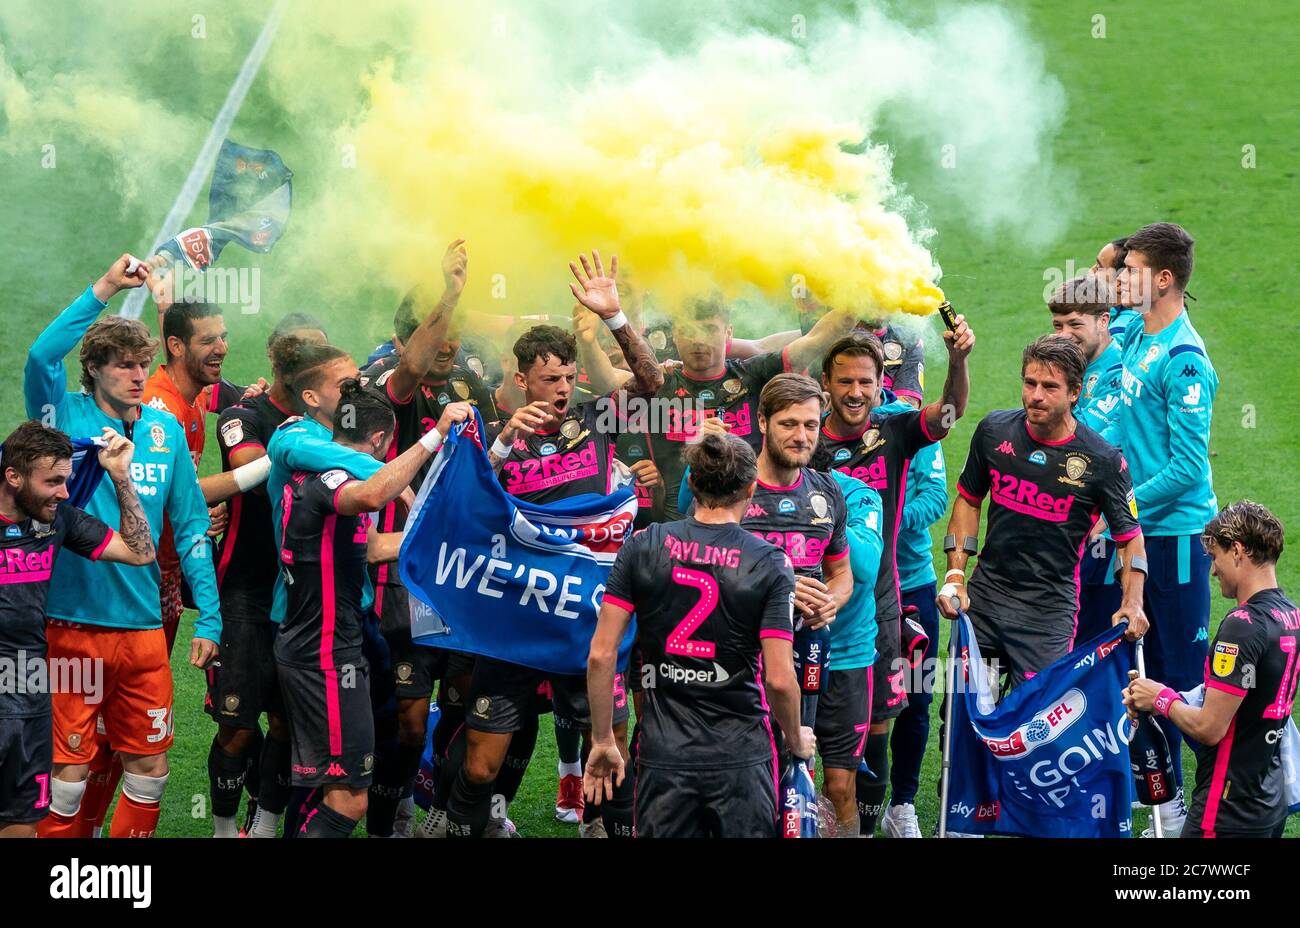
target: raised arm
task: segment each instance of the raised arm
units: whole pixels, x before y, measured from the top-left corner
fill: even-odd
[[[148,270],[129,254],[122,254],[98,280],[84,291],[51,322],[30,346],[24,370],[24,394],[27,416],[46,420],[49,413],[59,406],[67,391],[66,372],[63,359],[73,349],[113,296],[122,289],[130,289],[143,285]],[[136,266],[129,275],[126,270],[134,262]]]
[[[465,421],[471,414],[472,407],[466,401],[448,404],[444,410],[436,427],[392,461],[385,464],[369,478],[348,483],[340,489],[336,507],[340,515],[350,516],[378,510],[397,497],[411,484],[422,465],[436,452],[454,424]]]
[[[570,284],[571,291],[579,303],[598,315],[607,325],[621,349],[633,375],[633,382],[629,390],[633,395],[650,396],[657,392],[664,383],[663,372],[652,350],[621,309],[616,284],[618,261],[616,256],[612,257],[608,276],[606,276],[599,253],[593,250],[590,265],[585,255],[579,255],[582,271],[571,261],[569,266],[577,282]]]
[[[387,385],[393,398],[400,403],[408,401],[432,364],[439,348],[446,340],[454,312],[467,279],[467,254],[464,239],[458,239],[450,244],[442,260],[444,291],[437,303],[420,323],[404,345],[399,363]]]
[[[958,324],[955,331],[944,331],[943,336],[949,356],[949,364],[940,402],[926,407],[924,411],[928,433],[936,438],[945,435],[966,411],[969,393],[968,357],[975,343],[975,336],[967,324],[963,315],[957,315]]]

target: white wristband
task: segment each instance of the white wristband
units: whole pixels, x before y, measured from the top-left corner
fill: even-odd
[[[443,437],[438,429],[434,427],[419,439],[419,444],[432,454],[436,453],[443,442]]]
[[[965,570],[955,568],[947,571],[944,576],[945,582],[953,575],[957,575],[961,576],[964,582],[965,576]]]
[[[616,316],[603,320],[605,324],[611,332],[621,328],[628,324],[628,319],[623,311],[620,310]]]
[[[490,449],[493,456],[500,459],[507,459],[511,453],[512,449],[511,445],[502,443],[499,435]]]
[[[271,469],[271,459],[265,455],[253,461],[235,468],[231,473],[239,490],[245,492],[265,482]]]

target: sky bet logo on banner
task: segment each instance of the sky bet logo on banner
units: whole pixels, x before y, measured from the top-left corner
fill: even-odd
[[[585,494],[548,505],[531,504],[508,495],[500,485],[483,450],[475,442],[470,428],[456,427],[444,443],[418,495],[408,523],[399,558],[399,572],[409,591],[430,609],[412,609],[412,636],[416,643],[480,654],[558,674],[586,674],[586,658],[609,571],[624,539],[630,536],[637,506],[633,491],[625,487],[608,496]],[[625,662],[636,630],[633,622],[619,648],[619,666]],[[477,410],[471,428],[482,429]]]
[[[1131,829],[1132,780],[1128,750],[1130,728],[1120,696],[1132,664],[1133,647],[1121,641],[1126,625],[1115,626],[1079,646],[996,703],[996,681],[987,680],[970,620],[964,616],[959,624],[961,662],[957,673],[969,678],[963,687],[959,679],[953,710],[953,757],[947,822],[950,831],[980,834],[1005,834],[1039,837],[1129,837]]]

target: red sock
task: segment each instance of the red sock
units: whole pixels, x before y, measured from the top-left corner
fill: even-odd
[[[37,837],[42,838],[76,838],[89,836],[89,830],[82,814],[69,818],[50,811],[37,825]]]
[[[89,828],[102,826],[122,775],[122,767],[120,758],[110,747],[106,735],[98,734],[96,738],[97,751],[91,762],[86,791],[83,798],[80,816],[85,819]]]
[[[111,824],[109,837],[114,838],[142,838],[153,837],[160,817],[160,803],[139,803],[123,791]]]

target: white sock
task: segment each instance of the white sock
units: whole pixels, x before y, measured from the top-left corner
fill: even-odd
[[[249,837],[264,838],[275,838],[282,815],[269,812],[259,805],[256,811],[252,827],[249,832]]]
[[[572,763],[558,762],[558,768],[559,774],[561,778],[568,776],[582,776],[581,761]]]
[[[214,832],[213,837],[218,838],[231,838],[238,837],[238,828],[236,824],[236,819],[234,816],[228,817],[214,816],[213,820],[214,824]]]

